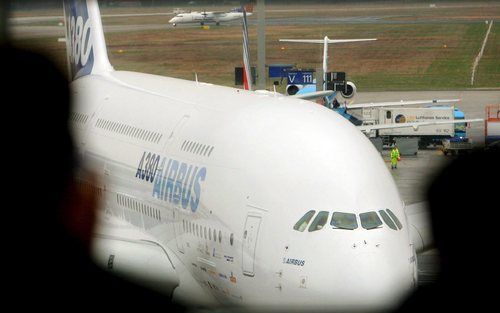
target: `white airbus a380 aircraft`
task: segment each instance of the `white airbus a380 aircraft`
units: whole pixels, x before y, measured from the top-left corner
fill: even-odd
[[[193,305],[228,304],[249,307],[344,310],[378,310],[396,305],[416,284],[416,259],[404,206],[390,173],[375,148],[359,130],[337,113],[308,101],[152,75],[114,70],[108,60],[97,0],[65,1],[68,59],[74,104],[71,122],[78,151],[86,165],[101,176],[97,186],[91,186],[102,199],[102,213],[95,237],[95,260],[105,268],[168,294],[176,300]]]

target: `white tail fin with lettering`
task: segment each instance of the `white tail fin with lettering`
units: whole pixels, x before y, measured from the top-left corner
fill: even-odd
[[[106,46],[99,8],[96,0],[66,0],[63,2],[65,19],[67,54],[68,68],[70,80],[74,80],[87,75],[103,75],[114,70],[109,61]]]

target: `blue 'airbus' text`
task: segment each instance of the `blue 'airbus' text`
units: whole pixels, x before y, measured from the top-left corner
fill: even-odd
[[[145,181],[153,183],[153,191],[152,196],[176,205],[181,205],[184,210],[190,208],[192,212],[196,211],[200,202],[202,184],[205,180],[207,171],[205,167],[201,167],[189,164],[165,157],[162,158],[158,155],[148,152],[144,152],[137,169],[135,177]]]

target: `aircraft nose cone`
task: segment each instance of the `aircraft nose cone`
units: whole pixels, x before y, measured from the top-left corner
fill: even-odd
[[[358,299],[357,305],[362,309],[387,309],[394,308],[412,288],[412,279],[409,274],[408,266],[398,260],[383,256],[379,254],[366,252],[360,254],[355,257],[353,264],[348,273],[351,277],[351,282],[350,286],[346,286],[347,292],[353,300]]]

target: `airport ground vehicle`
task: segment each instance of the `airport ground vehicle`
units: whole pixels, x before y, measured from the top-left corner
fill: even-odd
[[[396,124],[435,121],[445,121],[465,119],[465,114],[460,110],[454,106],[434,105],[433,106],[412,108],[407,107],[373,108],[366,108],[362,110],[362,116],[363,124],[367,125],[382,124]],[[453,147],[458,143],[462,143],[461,147],[472,147],[466,133],[466,123],[458,123],[454,124],[447,124],[429,125],[416,127],[380,129],[370,133],[370,137],[381,137],[387,145],[398,137],[419,137],[419,147],[426,147],[431,144],[442,144],[443,140],[448,140]]]
[[[465,140],[457,140],[453,138],[449,139],[446,139],[442,140],[442,150],[445,156],[446,155],[451,154],[455,155],[470,151],[472,150],[472,143],[469,138],[465,138]]]

